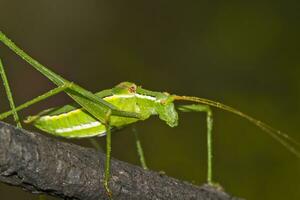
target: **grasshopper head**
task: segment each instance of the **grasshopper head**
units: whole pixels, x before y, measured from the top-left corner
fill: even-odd
[[[136,84],[129,82],[121,82],[112,89],[113,93],[114,94],[118,95],[123,94],[135,94],[136,92],[137,87]]]
[[[169,126],[174,127],[178,125],[178,114],[175,108],[173,96],[167,93],[160,93],[162,94],[158,96],[158,102],[159,102],[156,107],[156,110],[158,114],[160,119],[166,122]]]

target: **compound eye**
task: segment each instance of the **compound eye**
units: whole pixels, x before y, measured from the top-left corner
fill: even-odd
[[[136,85],[133,85],[129,87],[128,90],[130,93],[135,93],[137,88]]]

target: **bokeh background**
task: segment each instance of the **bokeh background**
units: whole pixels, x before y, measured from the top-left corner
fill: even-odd
[[[300,63],[299,48],[300,44],[299,1],[270,1],[264,0],[247,2],[241,1],[145,1],[135,0],[127,1],[79,0],[49,1],[32,0],[26,1],[0,0],[0,29],[31,55],[42,63],[63,76],[94,92],[111,87],[120,82],[126,80],[135,82],[149,89],[187,95],[192,95],[220,101],[233,106],[286,132],[299,141],[300,93]],[[230,194],[248,199],[300,199],[300,161],[265,133],[245,120],[226,112],[214,109],[214,168],[215,178]],[[205,183],[206,165],[206,155],[205,114],[180,114],[180,126],[172,129],[156,118],[136,124],[141,137],[149,167],[156,171],[164,171],[167,175],[196,184]],[[0,51],[13,91],[16,103],[20,104],[54,87],[51,83],[1,44]],[[138,165],[133,135],[129,127],[113,135],[113,157]],[[0,184],[0,199],[37,199],[37,195],[32,195],[18,188]],[[62,105],[72,101],[66,96],[62,94],[34,106],[21,113],[23,117],[51,106]],[[1,85],[0,100],[0,110],[5,111],[9,107]],[[82,145],[90,145],[84,140],[67,141]],[[104,145],[104,138],[99,142]]]

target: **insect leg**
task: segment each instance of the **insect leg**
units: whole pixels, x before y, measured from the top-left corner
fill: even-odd
[[[143,169],[147,170],[148,168],[146,164],[146,163],[143,150],[141,143],[139,139],[139,135],[137,130],[135,126],[133,124],[132,126],[132,130],[134,134],[135,138],[137,151],[140,161],[141,165],[143,168]]]
[[[19,117],[16,110],[12,95],[10,87],[5,73],[3,64],[2,63],[1,58],[0,61],[0,74],[3,81],[4,86],[6,91],[7,96],[14,119],[15,123],[16,121],[17,127],[21,128],[22,126],[20,122]]]
[[[32,105],[41,101],[57,94],[61,92],[62,92],[68,88],[72,85],[72,83],[68,83],[68,84],[63,85],[49,91],[27,102],[15,108],[15,110],[11,110],[0,114],[0,120],[1,120],[11,115],[16,111],[16,112],[24,109]]]
[[[106,158],[105,167],[104,182],[104,186],[108,195],[111,199],[112,195],[112,193],[109,187],[110,172],[111,156],[111,129],[110,124],[111,110],[108,111],[105,118],[106,136]]]
[[[207,180],[208,184],[213,184],[212,175],[212,160],[213,156],[212,147],[212,135],[213,121],[212,112],[209,106],[200,104],[192,104],[190,105],[184,105],[178,106],[178,109],[184,112],[206,112],[207,119],[206,117],[207,125],[207,160],[208,158],[207,167]]]

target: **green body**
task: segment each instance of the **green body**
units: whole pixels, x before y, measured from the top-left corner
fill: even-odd
[[[134,83],[124,82],[118,85],[111,90],[104,93],[107,93],[103,95],[103,91],[95,94],[107,102],[113,105],[117,108],[123,111],[139,113],[141,115],[141,119],[113,116],[110,117],[110,126],[113,128],[119,128],[135,122],[139,120],[144,120],[148,118],[152,115],[157,115],[169,125],[172,127],[177,126],[178,116],[173,103],[172,96],[166,93],[151,92],[137,87]],[[103,136],[106,132],[106,126],[77,104],[72,105],[67,105],[60,108],[53,108],[44,111],[35,116],[27,117],[29,118],[25,121],[29,123],[32,122],[34,126],[48,133],[58,136],[69,138],[77,138],[97,136]],[[142,94],[138,92],[140,90],[144,92]]]
[[[168,93],[154,92],[137,87],[134,83],[126,82],[121,83],[112,89],[102,91],[95,94],[69,81],[47,68],[31,57],[16,45],[0,31],[0,41],[7,46],[37,70],[54,83],[57,87],[15,108],[11,93],[1,61],[0,62],[0,71],[10,104],[11,110],[4,113],[0,114],[0,120],[12,115],[19,127],[21,127],[17,112],[34,104],[46,99],[59,93],[64,92],[72,98],[77,104],[67,105],[60,108],[54,108],[46,110],[34,116],[29,117],[26,122],[31,123],[40,129],[54,135],[69,138],[76,138],[98,136],[102,136],[106,134],[106,158],[105,167],[104,186],[109,197],[113,196],[109,188],[110,168],[111,142],[111,128],[119,128],[138,121],[146,119],[153,115],[157,115],[171,127],[177,126],[178,120],[178,115],[174,106],[174,101],[186,101],[195,103],[197,104],[177,105],[178,110],[185,112],[205,112],[207,117],[207,165],[207,182],[212,185],[212,134],[213,120],[210,106],[219,108],[228,111],[248,120],[266,132],[293,153],[300,158],[300,153],[297,148],[300,144],[286,134],[232,107],[208,99],[189,96],[168,95]],[[136,143],[142,166],[146,169],[144,158],[141,146],[135,130]]]

